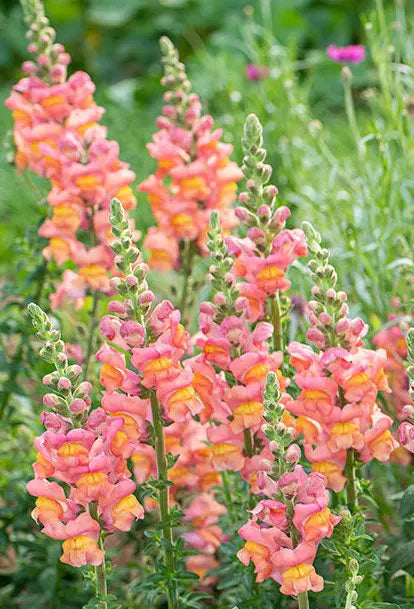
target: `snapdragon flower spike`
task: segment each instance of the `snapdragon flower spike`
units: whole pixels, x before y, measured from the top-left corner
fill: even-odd
[[[402,415],[402,408],[410,401],[409,382],[407,372],[404,363],[408,355],[407,344],[405,338],[405,334],[407,330],[403,315],[397,314],[389,314],[386,326],[382,329],[374,336],[372,341],[375,346],[385,349],[387,356],[387,363],[385,369],[392,392],[387,398],[387,403],[400,419]]]
[[[116,531],[128,531],[136,518],[143,518],[144,510],[134,495],[135,483],[131,481],[126,459],[128,455],[119,448],[124,445],[121,431],[126,422],[120,413],[107,413],[100,407],[90,410],[91,400],[89,396],[92,386],[88,381],[80,382],[82,368],[77,365],[69,365],[64,345],[57,330],[53,330],[47,315],[33,302],[28,308],[39,340],[43,343],[40,353],[41,357],[54,366],[55,370],[43,378],[43,382],[50,390],[42,400],[47,409],[41,414],[41,421],[47,430],[34,441],[38,457],[33,467],[36,477],[27,484],[27,491],[36,498],[36,506],[32,513],[33,518],[43,526],[42,532],[54,539],[63,540],[61,561],[76,567],[86,565],[101,565],[104,559],[103,538],[106,534]]]
[[[331,536],[334,528],[342,518],[332,513],[329,507],[329,493],[326,488],[326,478],[318,473],[307,474],[298,462],[301,455],[300,446],[291,443],[296,431],[284,424],[284,408],[276,375],[270,372],[267,377],[266,386],[264,393],[265,417],[267,422],[263,426],[263,431],[270,443],[270,448],[274,458],[274,467],[271,476],[273,484],[273,492],[271,498],[262,500],[250,511],[252,515],[249,521],[239,529],[239,534],[246,543],[237,555],[241,562],[247,566],[251,561],[254,565],[257,583],[272,578],[281,585],[280,590],[282,594],[297,596],[306,594],[310,590],[317,592],[323,589],[323,579],[316,572],[312,564],[317,552],[318,545],[323,538]]]
[[[288,307],[281,308],[280,294],[287,291],[291,285],[285,274],[288,268],[299,256],[306,256],[307,252],[304,233],[299,229],[285,229],[285,223],[291,212],[286,206],[277,207],[277,196],[278,191],[275,185],[268,184],[273,169],[265,163],[267,151],[263,147],[262,127],[257,117],[252,114],[247,117],[244,128],[244,136],[242,141],[244,156],[242,168],[246,181],[247,191],[240,194],[239,199],[240,206],[236,210],[236,214],[240,221],[248,229],[246,238],[229,237],[227,241],[229,252],[237,258],[233,269],[236,277],[243,279],[239,293],[248,300],[248,319],[253,322],[264,318],[267,314],[274,326],[274,349],[280,349],[283,345],[281,324],[283,315],[287,312]]]
[[[409,391],[411,400],[411,404],[406,404],[402,410],[401,415],[405,420],[400,424],[398,432],[400,443],[407,450],[412,453],[414,453],[414,328],[411,328],[407,333],[406,337],[407,351],[407,373],[409,381]]]
[[[320,247],[321,237],[308,222],[303,224],[310,252],[314,257],[308,264],[315,284],[312,290],[313,299],[308,303],[308,312],[311,328],[307,333],[307,338],[316,347],[317,353],[310,347],[294,342],[289,345],[290,362],[296,370],[294,379],[300,390],[299,396],[287,404],[288,411],[296,417],[296,430],[303,435],[305,456],[313,465],[313,470],[324,474],[328,480],[328,486],[338,492],[343,488],[346,480],[343,470],[356,455],[361,462],[368,462],[374,458],[387,462],[391,454],[398,445],[390,430],[393,420],[381,410],[377,402],[378,391],[390,391],[384,371],[386,360],[386,351],[368,349],[363,346],[363,337],[368,330],[361,318],[349,319],[346,293],[336,290],[336,271],[329,261],[329,251]]]
[[[139,189],[147,194],[157,226],[149,230],[143,245],[150,250],[149,266],[161,272],[184,266],[187,273],[192,257],[196,254],[207,255],[206,238],[210,212],[214,209],[218,211],[224,227],[229,231],[237,224],[231,205],[236,198],[237,183],[243,175],[235,162],[228,160],[233,147],[220,141],[222,129],[214,129],[213,118],[209,115],[201,116],[201,104],[197,94],[190,93],[191,85],[186,74],[184,65],[179,61],[178,52],[167,37],[163,37],[160,42],[165,72],[162,83],[165,87],[163,114],[156,120],[159,131],[154,134],[152,141],[147,147],[151,156],[157,161],[157,171],[140,184]]]
[[[210,422],[207,435],[211,444],[210,459],[216,471],[237,470],[250,485],[250,493],[265,495],[272,491],[268,473],[272,468],[272,454],[267,440],[261,429],[264,419],[263,393],[267,372],[272,371],[277,374],[283,393],[288,383],[281,373],[282,352],[270,352],[269,343],[273,328],[269,323],[261,322],[252,327],[248,320],[246,299],[240,296],[239,288],[242,284],[237,282],[234,273],[234,259],[228,255],[217,214],[212,213],[210,226],[208,246],[211,252],[211,263],[209,277],[213,290],[213,302],[205,302],[200,305],[199,327],[201,332],[195,342],[202,352],[188,361],[194,373],[194,385],[204,407],[199,414],[201,422]],[[282,399],[286,400],[289,396],[285,392]]]
[[[95,86],[86,72],[77,71],[66,80],[66,65],[70,59],[62,45],[52,43],[56,34],[48,23],[39,0],[27,0],[24,4],[31,42],[28,48],[36,60],[22,66],[28,75],[15,85],[6,105],[12,112],[14,120],[14,139],[16,147],[15,164],[18,170],[27,169],[50,180],[51,188],[47,198],[51,213],[39,230],[39,234],[50,241],[42,253],[48,261],[54,259],[59,267],[70,261],[75,264],[76,270],[63,270],[63,280],[51,298],[53,309],[67,299],[78,308],[82,307],[87,291],[110,292],[109,276],[113,270],[113,255],[109,245],[112,239],[109,220],[109,203],[114,194],[122,201],[126,210],[135,207],[136,201],[130,186],[135,177],[128,164],[119,160],[119,147],[117,143],[107,139],[106,128],[99,124],[104,108],[97,106],[93,98]]]
[[[111,206],[111,222],[116,239],[112,245],[119,276],[112,280],[114,288],[122,298],[109,303],[110,314],[102,320],[101,329],[108,342],[96,355],[104,363],[101,370],[102,383],[107,390],[103,399],[103,408],[118,410],[117,416],[122,416],[124,411],[136,420],[139,431],[139,441],[131,456],[136,480],[141,483],[157,477],[158,498],[148,498],[144,507],[150,511],[158,505],[163,526],[163,534],[168,543],[165,547],[165,563],[171,574],[174,570],[174,545],[169,519],[169,504],[177,501],[176,495],[181,491],[190,500],[184,510],[184,522],[190,529],[184,535],[185,540],[201,553],[197,560],[188,560],[188,568],[202,574],[217,564],[214,554],[221,543],[227,539],[216,522],[226,508],[215,500],[213,490],[221,481],[211,462],[207,433],[207,424],[193,419],[203,411],[203,404],[197,395],[199,384],[189,360],[182,359],[190,350],[189,335],[180,322],[180,314],[169,301],[164,301],[153,307],[154,295],[148,289],[146,278],[148,267],[141,260],[140,254],[133,244],[133,236],[119,201],[113,200]],[[152,426],[152,434],[147,428],[149,422]]]

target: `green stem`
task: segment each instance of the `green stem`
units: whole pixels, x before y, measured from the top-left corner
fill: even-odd
[[[298,609],[309,609],[309,603],[308,594],[307,592],[303,592],[298,594]]]
[[[224,495],[231,521],[234,522],[235,520],[234,507],[232,498],[231,487],[228,474],[228,471],[222,471],[221,476],[223,487]]]
[[[247,458],[250,458],[254,456],[254,448],[252,435],[250,429],[243,429],[244,441],[244,446]],[[249,509],[253,509],[255,505],[255,500],[253,494],[249,493],[249,500],[248,498]]]
[[[349,124],[354,137],[357,148],[358,154],[362,161],[364,156],[364,151],[361,144],[361,138],[357,121],[356,117],[355,108],[352,95],[351,78],[351,74],[349,71],[349,77],[344,75],[343,79],[344,91],[345,104],[345,108]]]
[[[356,486],[355,471],[354,452],[352,449],[347,451],[347,457],[345,467],[345,474],[347,479],[346,488],[346,496],[348,507],[352,513],[357,506]]]
[[[169,518],[169,492],[167,464],[165,450],[165,442],[161,416],[161,409],[155,392],[151,391],[150,398],[154,433],[158,480],[161,484],[159,490],[159,507],[160,519],[162,523],[163,539],[167,541],[164,547],[165,559],[166,566],[171,575],[174,571],[173,540],[172,530]],[[169,588],[167,591],[168,609],[178,609],[178,601],[176,591],[171,592]]]
[[[300,540],[300,536],[298,531],[294,525],[292,521],[294,513],[294,505],[292,500],[288,505],[288,515],[291,522],[290,529],[291,536],[293,548],[297,546]],[[309,609],[309,602],[308,595],[307,591],[298,594],[298,609]]]
[[[271,315],[271,322],[274,328],[273,333],[273,347],[275,351],[283,350],[283,340],[281,322],[282,318],[280,300],[279,291],[276,291],[275,295],[271,299],[270,303]]]
[[[94,290],[93,297],[92,310],[90,314],[90,318],[88,327],[88,331],[86,355],[84,369],[84,380],[88,380],[89,369],[92,352],[94,344],[95,330],[97,326],[96,314],[98,305],[99,297],[99,292]]]
[[[104,557],[101,565],[95,566],[95,577],[96,591],[98,596],[105,598],[107,595],[107,585],[106,572],[105,557]],[[107,602],[104,600],[100,600],[97,605],[95,609],[107,609]],[[99,543],[100,550],[104,550],[104,542],[101,536]]]
[[[194,255],[192,244],[189,240],[185,240],[184,245],[182,272],[183,272],[183,284],[181,297],[179,303],[179,310],[181,311],[182,319],[186,323],[186,310],[188,299],[189,293],[192,283],[191,279],[192,277],[192,263]]]
[[[243,430],[244,440],[244,445],[246,453],[246,454],[249,458],[253,456],[254,454],[254,450],[252,437],[250,429],[245,429]]]

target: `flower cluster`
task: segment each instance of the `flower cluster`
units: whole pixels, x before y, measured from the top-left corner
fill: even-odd
[[[414,453],[414,374],[414,330],[412,327],[408,332],[406,337],[407,353],[407,359],[408,363],[407,372],[409,383],[409,387],[410,403],[405,405],[401,412],[401,416],[404,420],[399,427],[398,433],[401,444],[407,450],[412,453]]]
[[[38,499],[31,516],[43,525],[42,532],[56,540],[63,540],[61,561],[76,567],[84,565],[101,565],[104,559],[103,539],[105,534],[117,531],[129,531],[134,518],[143,518],[145,512],[134,495],[135,484],[131,479],[126,460],[134,450],[126,434],[128,430],[126,418],[123,413],[108,411],[101,407],[90,410],[91,401],[89,395],[92,387],[88,381],[78,381],[83,369],[77,365],[69,366],[62,341],[57,331],[53,329],[45,313],[33,303],[28,306],[37,335],[44,345],[40,353],[43,358],[54,365],[55,371],[45,376],[43,382],[51,391],[43,397],[43,403],[49,410],[42,412],[41,420],[47,431],[35,439],[37,459],[34,465],[35,478],[27,484],[27,491]]]
[[[292,444],[293,432],[282,424],[285,411],[277,378],[274,373],[268,373],[264,395],[265,411],[264,416],[267,422],[261,427],[269,442],[269,446],[274,458],[274,465],[271,475],[273,483],[271,498],[262,500],[250,511],[252,515],[248,522],[239,529],[239,534],[246,543],[236,556],[247,566],[252,561],[255,567],[256,581],[261,582],[270,577],[277,581],[281,586],[280,590],[282,594],[297,596],[310,590],[319,591],[323,588],[323,578],[316,574],[313,564],[318,545],[323,538],[332,536],[333,528],[342,518],[333,514],[328,506],[329,502],[329,493],[326,487],[326,479],[322,474],[314,472],[308,475],[298,462],[301,455],[299,445]]]
[[[167,89],[164,95],[163,115],[157,119],[158,132],[154,134],[152,142],[147,146],[151,156],[157,161],[157,171],[140,184],[139,189],[147,194],[157,226],[148,231],[144,244],[150,251],[149,265],[161,273],[188,263],[183,260],[183,243],[192,243],[191,250],[206,255],[206,234],[211,210],[218,210],[224,227],[228,230],[235,226],[236,222],[231,205],[235,199],[238,182],[242,176],[240,169],[228,159],[233,147],[220,141],[222,131],[218,129],[213,130],[213,118],[208,115],[201,116],[201,105],[198,96],[190,93],[190,83],[187,78],[184,66],[179,60],[177,51],[168,38],[162,37],[161,44],[165,73],[162,83]]]
[[[329,487],[337,491],[342,489],[346,480],[343,474],[347,459],[356,452],[362,462],[367,462],[374,458],[386,462],[397,445],[390,431],[392,419],[381,411],[377,403],[378,391],[389,391],[384,369],[387,354],[381,349],[375,351],[363,347],[363,337],[368,330],[361,318],[349,319],[346,293],[336,290],[336,272],[329,262],[329,252],[320,247],[321,237],[308,223],[304,223],[309,249],[315,258],[308,263],[316,284],[312,289],[313,299],[308,303],[310,326],[306,336],[319,351],[295,342],[289,345],[290,362],[296,370],[294,379],[300,390],[299,395],[287,405],[290,412],[297,416],[296,428],[304,437],[304,448],[307,459],[312,462],[314,471],[322,473],[327,477]]]
[[[404,333],[406,325],[402,314],[389,314],[386,326],[375,335],[372,342],[377,347],[385,349],[387,356],[387,360],[385,370],[392,392],[388,397],[387,401],[393,411],[399,416],[403,407],[410,401],[409,386],[409,381],[404,362],[408,354]]]
[[[247,182],[247,191],[239,194],[240,207],[236,208],[236,215],[247,228],[247,238],[229,237],[226,241],[229,254],[235,256],[236,260],[233,271],[236,277],[244,280],[240,284],[240,295],[247,300],[249,321],[253,322],[263,319],[267,312],[275,327],[280,325],[280,312],[279,293],[288,290],[291,284],[286,275],[286,270],[298,257],[307,255],[304,232],[299,229],[285,229],[285,223],[291,212],[286,206],[278,207],[276,201],[277,190],[276,186],[268,184],[273,168],[264,163],[267,153],[263,147],[262,126],[254,114],[247,116],[244,129],[243,148],[245,154],[242,169]],[[281,336],[275,342],[275,348],[281,348]]]
[[[47,198],[51,211],[50,216],[40,228],[39,234],[50,240],[43,253],[48,260],[54,259],[59,266],[70,260],[76,271],[67,268],[63,273],[63,281],[52,298],[52,308],[58,307],[65,297],[76,303],[77,308],[81,307],[87,290],[110,291],[109,280],[110,271],[113,267],[113,255],[108,245],[112,239],[109,221],[109,202],[115,194],[129,210],[137,203],[130,186],[136,176],[127,164],[119,160],[119,147],[117,143],[106,138],[106,128],[98,124],[105,109],[98,106],[93,99],[95,87],[88,74],[78,71],[66,80],[66,64],[71,60],[62,45],[54,43],[55,34],[44,15],[41,3],[35,2],[27,14],[29,49],[36,61],[24,63],[23,68],[28,75],[15,85],[5,105],[12,110],[14,121],[14,137],[16,148],[15,163],[18,169],[27,168],[51,181],[52,187]]]
[[[314,571],[313,563],[319,542],[324,538],[331,536],[334,526],[340,521],[340,517],[333,514],[328,506],[329,500],[329,493],[325,485],[325,477],[318,473],[307,474],[301,465],[296,465],[294,471],[283,474],[277,482],[277,488],[282,500],[267,499],[261,501],[253,508],[251,519],[239,530],[239,534],[246,542],[243,548],[237,554],[242,563],[248,565],[251,561],[255,564],[256,581],[260,582],[270,577],[277,581],[281,586],[280,590],[282,594],[295,595],[311,590],[317,592],[323,589],[323,578]]]
[[[285,274],[287,268],[299,255],[306,255],[305,237],[303,231],[282,229],[289,214],[287,208],[276,208],[276,187],[267,185],[272,169],[263,163],[267,152],[262,148],[262,128],[257,118],[252,114],[246,120],[243,144],[245,152],[243,170],[247,180],[248,191],[239,197],[244,206],[236,209],[236,214],[248,227],[248,237],[241,239],[234,237],[224,238],[217,213],[211,213],[208,247],[213,255],[209,278],[214,292],[213,302],[203,302],[200,307],[199,328],[201,332],[196,341],[201,353],[189,361],[194,373],[195,388],[205,407],[199,414],[201,422],[210,421],[207,437],[211,443],[211,459],[216,471],[236,470],[250,484],[250,493],[271,495],[273,486],[270,476],[273,459],[266,436],[262,432],[264,408],[263,395],[267,373],[276,372],[283,393],[289,382],[280,372],[283,356],[281,350],[273,350],[269,342],[273,334],[273,348],[281,348],[281,314],[279,292],[287,290],[290,284]],[[291,418],[287,411],[280,425],[292,428]],[[289,400],[285,392],[282,400]],[[274,322],[261,321],[266,318]]]
[[[183,522],[191,523],[191,529],[183,537],[202,554],[187,561],[197,572],[215,561],[213,554],[225,538],[217,523],[218,518],[226,509],[214,499],[213,489],[222,482],[211,462],[206,424],[192,419],[197,414],[202,420],[205,406],[197,394],[199,383],[191,358],[183,361],[183,356],[190,351],[189,336],[181,324],[179,311],[175,310],[169,301],[163,301],[151,310],[154,295],[148,289],[145,277],[148,267],[140,261],[138,250],[134,247],[127,221],[118,202],[113,201],[111,221],[116,241],[111,245],[117,255],[115,261],[121,276],[112,280],[114,288],[122,297],[122,301],[114,300],[109,303],[110,314],[102,319],[101,330],[108,342],[99,350],[97,357],[103,364],[101,371],[101,381],[106,390],[102,403],[109,410],[127,412],[129,429],[137,429],[141,439],[131,457],[137,482],[142,483],[160,474],[160,443],[163,443],[161,469],[167,483],[163,491],[168,492],[168,502],[181,501],[181,495],[192,496],[184,512]],[[145,426],[145,419],[151,422],[155,437],[155,449],[149,444]],[[171,455],[172,465],[167,469],[165,459],[166,454]],[[151,409],[147,412],[144,406],[148,401],[150,397]],[[148,501],[148,509],[154,506]]]

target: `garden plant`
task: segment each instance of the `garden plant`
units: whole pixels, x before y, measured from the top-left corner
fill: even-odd
[[[402,0],[322,2],[210,2],[208,8],[188,0],[176,2],[51,1],[25,0],[3,9],[11,30],[0,47],[16,68],[0,63],[5,78],[3,118],[11,129],[4,137],[0,177],[0,212],[2,219],[0,326],[0,606],[9,609],[291,609],[408,609],[414,607],[414,262],[414,43],[414,8]]]

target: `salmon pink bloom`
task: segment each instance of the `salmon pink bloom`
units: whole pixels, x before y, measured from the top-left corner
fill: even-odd
[[[408,450],[409,452],[414,453],[414,424],[408,421],[404,421],[406,422],[401,423],[398,430],[398,434],[399,440],[402,446]]]
[[[68,564],[75,567],[79,567],[87,564],[96,566],[102,564],[104,555],[104,551],[98,548],[97,542],[100,528],[98,522],[92,519],[90,515],[85,512],[67,524],[65,528],[65,540],[62,545],[63,554],[60,558],[61,562]]]
[[[183,65],[179,63],[177,51],[173,48],[172,43],[164,38],[161,45],[163,53],[167,55],[166,74],[162,82],[168,89],[164,96],[166,103],[163,109],[163,115],[157,119],[158,132],[153,135],[153,141],[147,145],[149,153],[157,162],[157,171],[140,184],[139,189],[147,194],[158,227],[149,231],[143,245],[150,251],[149,265],[162,273],[181,266],[183,262],[179,243],[190,242],[197,253],[204,256],[208,253],[206,241],[210,210],[218,210],[227,231],[236,225],[234,213],[231,206],[236,197],[237,183],[242,177],[241,170],[229,158],[233,147],[220,141],[222,133],[220,129],[213,130],[213,119],[209,115],[201,116],[201,106],[198,96],[189,93],[190,84],[186,78],[176,81],[176,70],[185,75]],[[170,96],[178,94],[180,98],[179,108],[175,108],[169,102]],[[177,93],[172,82],[176,82]]]
[[[144,510],[134,495],[132,494],[135,489],[135,484],[130,480],[122,480],[112,488],[110,492],[100,497],[98,503],[100,511],[105,522],[105,525],[109,531],[116,529],[123,531],[129,531],[132,523],[135,519],[144,519]]]
[[[323,578],[316,574],[314,567],[312,565],[316,551],[316,547],[313,543],[307,542],[301,542],[296,548],[292,549],[283,548],[272,557],[272,562],[275,569],[271,576],[277,581],[282,584],[280,590],[283,594],[296,596],[301,593],[311,590],[315,592],[320,592],[323,588]]]
[[[47,260],[54,259],[59,266],[70,260],[76,265],[76,271],[65,271],[63,282],[52,297],[52,307],[60,306],[64,299],[74,302],[77,308],[82,306],[87,293],[93,291],[110,292],[109,271],[113,270],[114,255],[106,246],[111,240],[108,212],[110,199],[116,194],[129,210],[135,207],[136,201],[130,186],[136,175],[119,159],[119,146],[114,142],[106,139],[106,129],[98,124],[105,110],[93,101],[95,86],[87,74],[79,71],[66,78],[66,66],[70,60],[62,45],[54,44],[55,33],[43,14],[38,23],[32,22],[28,34],[37,38],[39,42],[30,44],[28,48],[35,58],[34,62],[25,62],[23,68],[27,75],[16,84],[6,103],[14,118],[15,163],[18,170],[25,168],[51,181],[51,189],[47,198],[52,214],[39,229],[39,234],[50,241],[42,252]],[[90,247],[83,243],[85,233],[90,235],[85,243],[98,243]],[[41,47],[46,49],[44,53],[39,52]]]
[[[186,369],[170,381],[161,382],[158,387],[157,394],[161,404],[165,406],[166,415],[172,420],[178,422],[184,421],[197,414],[203,409],[202,403],[196,395],[193,385],[193,374],[190,369]]]
[[[216,569],[221,565],[213,556],[209,555],[200,554],[191,556],[186,559],[186,569],[191,572],[195,573],[199,576],[201,585],[206,586],[214,585],[218,579],[216,575],[209,575],[209,571]]]

